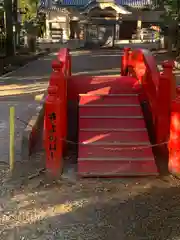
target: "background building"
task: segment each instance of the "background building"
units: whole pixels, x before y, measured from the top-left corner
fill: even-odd
[[[131,39],[133,33],[138,29],[152,25],[158,25],[161,21],[161,17],[162,11],[155,10],[155,6],[153,5],[152,0],[82,0],[63,0],[59,1],[47,0],[41,0],[40,11],[46,14],[46,37],[55,41],[62,39],[66,40],[70,38],[81,38],[85,36],[89,39],[90,38],[94,38],[94,42],[98,38],[107,38],[108,41],[108,36],[113,35],[118,39]]]

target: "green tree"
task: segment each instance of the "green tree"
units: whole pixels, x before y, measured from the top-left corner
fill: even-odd
[[[177,52],[179,55],[180,43],[180,36],[179,29],[178,25],[180,21],[180,0],[154,0],[154,2],[158,8],[164,11],[163,15],[162,16],[164,25],[168,27],[168,48],[170,53],[172,50],[172,44],[175,44],[178,50]]]
[[[23,23],[24,21],[28,21],[36,18],[37,17],[37,13],[38,7],[40,0],[19,0],[19,7],[23,10],[25,14],[22,15],[22,19]]]

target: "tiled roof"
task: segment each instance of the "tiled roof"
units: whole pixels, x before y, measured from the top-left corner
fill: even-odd
[[[58,1],[48,0],[40,0],[40,7],[48,8],[50,7],[54,7],[69,6],[84,6],[88,4],[88,3],[92,1],[88,0],[62,0]]]
[[[40,3],[40,8],[56,8],[70,6],[83,7],[87,5],[91,2],[94,0],[59,0],[61,1],[55,0],[41,0]],[[153,4],[153,0],[115,0],[113,1],[119,5],[134,7],[141,8],[146,6],[149,5]]]
[[[116,3],[120,5],[124,5],[124,6],[126,5],[132,7],[143,7],[148,5],[152,5],[153,4],[153,0],[115,0]]]
[[[77,6],[75,5],[80,6],[84,6],[90,2],[92,1],[88,0],[62,0],[62,5],[70,5]]]

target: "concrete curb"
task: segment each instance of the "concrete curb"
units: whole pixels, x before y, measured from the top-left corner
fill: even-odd
[[[122,50],[123,49],[126,47],[126,48],[128,47],[132,49],[142,48],[143,49],[147,49],[151,51],[156,51],[160,48],[159,47],[158,43],[129,43],[127,44],[115,44],[114,46]]]
[[[43,128],[42,129],[44,118],[45,102],[46,94],[44,94],[43,100],[42,100],[37,108],[35,113],[31,118],[23,132],[21,148],[21,152],[22,160],[23,161],[29,160],[30,157],[35,150],[38,143],[40,139]]]
[[[40,49],[48,49],[50,51],[59,51],[60,48],[69,48],[71,51],[82,48],[84,47],[84,43],[83,42],[73,41],[75,40],[70,41],[72,40],[68,41],[67,42],[62,44],[60,43],[46,42],[48,43],[40,43]]]

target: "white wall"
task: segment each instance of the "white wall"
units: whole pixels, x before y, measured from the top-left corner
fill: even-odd
[[[68,13],[60,12],[53,11],[49,13],[49,22],[52,22],[53,24],[53,28],[62,28],[63,30],[63,39],[65,40],[69,39],[69,18],[67,14]]]

